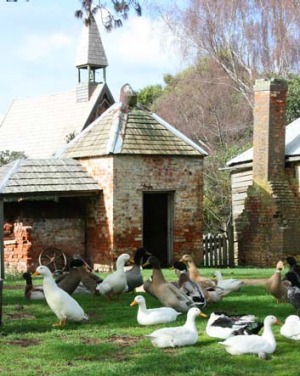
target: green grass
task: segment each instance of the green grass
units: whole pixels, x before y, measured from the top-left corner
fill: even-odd
[[[70,323],[63,328],[52,328],[51,324],[58,321],[45,302],[27,301],[23,296],[24,280],[17,276],[8,276],[4,283],[3,298],[3,323],[0,329],[0,375],[26,376],[45,375],[57,376],[100,375],[139,375],[152,376],[165,374],[180,375],[226,376],[245,375],[268,375],[285,376],[299,375],[298,361],[300,344],[280,336],[278,325],[273,328],[277,341],[277,350],[266,362],[252,355],[233,357],[227,353],[217,340],[206,336],[205,331],[206,319],[201,318],[197,319],[197,327],[199,331],[199,340],[196,345],[173,349],[162,349],[154,348],[149,340],[143,336],[164,325],[157,325],[150,327],[142,327],[137,324],[136,318],[137,308],[129,306],[135,294],[123,294],[119,301],[107,302],[104,297],[94,296],[74,295],[90,317],[89,323],[80,324]],[[208,315],[215,310],[222,310],[231,313],[252,313],[261,319],[270,314],[275,314],[282,322],[288,315],[296,313],[290,304],[277,305],[273,297],[267,294],[262,285],[244,286],[240,292],[228,295],[221,302],[207,306],[203,311]],[[273,273],[273,269],[246,269],[236,268],[222,270],[224,277],[243,278],[267,278]],[[160,304],[152,297],[145,294],[148,307],[156,307]],[[174,271],[164,270],[164,274],[168,280],[174,280]],[[211,276],[213,269],[201,269],[203,275]],[[182,325],[185,320],[185,314],[177,320],[176,325]],[[145,279],[151,274],[151,270],[144,270]],[[41,283],[41,279],[37,279],[35,283]]]

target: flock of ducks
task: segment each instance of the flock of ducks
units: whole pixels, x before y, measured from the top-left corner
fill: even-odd
[[[243,281],[235,279],[223,279],[220,272],[215,273],[216,280],[202,277],[190,255],[185,255],[173,264],[178,280],[171,283],[165,279],[158,258],[149,254],[144,248],[137,249],[133,262],[127,253],[121,254],[116,261],[116,270],[100,281],[96,288],[99,294],[109,299],[124,293],[131,292],[142,285],[145,292],[153,296],[161,303],[161,307],[148,309],[144,295],[136,295],[130,306],[138,305],[137,316],[138,325],[148,326],[175,322],[180,315],[186,314],[186,320],[183,326],[164,327],[146,335],[153,345],[160,348],[193,345],[198,341],[198,333],[195,321],[198,316],[207,317],[201,310],[208,304],[217,302],[230,293],[239,291],[243,285]],[[212,312],[208,318],[205,331],[208,336],[222,340],[220,343],[230,355],[255,354],[260,358],[265,359],[276,350],[276,342],[272,329],[272,325],[280,323],[275,316],[267,315],[262,323],[253,315],[246,314],[240,315],[230,315],[224,312]],[[38,292],[43,294],[45,300],[59,321],[54,326],[62,327],[69,321],[81,322],[88,320],[88,316],[73,297],[57,285],[50,270],[45,266],[39,266],[34,274],[43,276],[43,285],[34,290],[30,273],[23,273],[26,281],[25,296],[30,299],[38,299]],[[300,270],[294,258],[288,258],[289,272],[282,279],[283,261],[278,262],[275,273],[265,282],[266,290],[275,297],[278,302],[289,302],[298,310],[300,306]],[[300,340],[300,318],[295,314],[287,317],[280,330],[281,335],[295,341]],[[152,276],[144,282],[141,267],[146,265],[150,265],[152,269]],[[133,264],[132,268],[126,270],[125,265],[130,260]],[[258,333],[263,330],[261,335]]]

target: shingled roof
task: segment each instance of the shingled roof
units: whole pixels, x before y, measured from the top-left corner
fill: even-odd
[[[36,198],[40,196],[64,196],[81,195],[83,196],[97,193],[100,190],[97,181],[91,178],[80,163],[72,159],[20,159],[0,167],[0,195],[4,195],[5,198],[22,197],[32,197]]]
[[[132,107],[124,105],[121,101],[113,105],[91,124],[62,150],[55,156],[60,157],[75,158],[94,157],[112,154],[131,154],[154,155],[171,155],[192,156],[207,155],[206,151],[196,144],[157,115],[142,107],[137,105]]]
[[[93,67],[103,67],[103,68],[108,66],[108,62],[96,22],[92,17],[90,25],[84,23],[82,31],[76,58],[76,67],[90,66]]]
[[[15,100],[5,117],[0,127],[0,150],[7,150],[24,152],[28,158],[49,158],[60,148],[66,144],[66,140],[69,135],[73,133],[78,134],[87,124],[92,111],[100,96],[105,91],[110,93],[105,83],[96,85],[96,87],[89,101],[78,103],[76,99],[76,89],[51,95]]]

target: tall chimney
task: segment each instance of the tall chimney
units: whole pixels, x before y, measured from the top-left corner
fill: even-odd
[[[255,103],[254,110],[253,148],[253,181],[260,183],[277,180],[283,177],[285,160],[285,129],[286,109],[287,81],[280,79],[267,80],[261,79],[256,81],[254,88]]]

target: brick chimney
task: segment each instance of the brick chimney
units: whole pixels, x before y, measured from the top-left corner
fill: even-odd
[[[269,181],[275,181],[282,178],[284,173],[285,155],[285,129],[286,109],[287,81],[280,79],[267,80],[261,79],[256,81],[254,88],[255,101],[254,112],[253,147],[253,181],[259,184],[263,184]]]

